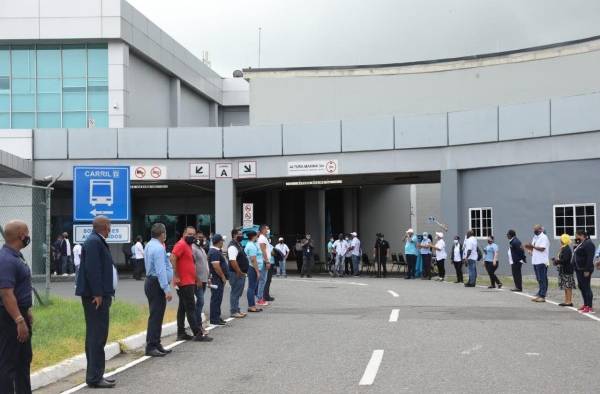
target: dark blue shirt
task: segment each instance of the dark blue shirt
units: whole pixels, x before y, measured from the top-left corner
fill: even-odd
[[[30,308],[32,305],[32,296],[31,273],[29,266],[26,264],[22,254],[5,245],[0,250],[0,289],[12,288],[19,307],[24,308]]]
[[[228,263],[220,249],[214,247],[210,247],[208,254],[209,269],[212,276],[212,281],[216,281],[220,282],[221,281],[214,268],[212,262],[219,261],[221,269],[227,279],[228,273]]]

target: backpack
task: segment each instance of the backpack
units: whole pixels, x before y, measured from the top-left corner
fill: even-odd
[[[483,258],[484,257],[482,249],[479,247],[477,247],[477,261],[481,261]]]

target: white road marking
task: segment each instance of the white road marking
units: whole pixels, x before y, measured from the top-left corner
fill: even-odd
[[[540,356],[540,353],[530,352],[526,353],[524,353],[528,356]]]
[[[581,315],[589,318],[596,321],[600,321],[600,318],[591,314],[585,314],[581,313],[574,307],[567,307],[565,308],[576,312],[581,314]],[[535,296],[527,293],[521,292],[511,292],[531,299],[535,298]],[[546,299],[546,302],[550,303],[554,305],[558,305],[559,304],[554,301]]]
[[[372,385],[378,372],[379,367],[382,361],[384,350],[374,350],[372,355],[368,363],[364,373],[359,383],[360,386],[368,385]]]
[[[397,322],[399,318],[399,309],[393,309],[391,312],[389,319],[389,322]]]
[[[388,290],[388,293],[394,297],[396,298],[399,297],[399,294],[395,292],[392,290]]]
[[[366,283],[354,282],[355,281],[350,282],[347,282],[338,278],[322,279],[311,279],[313,278],[305,279],[291,279],[290,278],[283,280],[286,282],[293,282],[316,283],[332,283],[349,285],[364,286],[368,286],[368,284]]]
[[[473,348],[465,350],[460,353],[463,355],[470,355],[470,354],[475,352],[481,349],[482,349],[482,345],[477,345],[473,347]]]

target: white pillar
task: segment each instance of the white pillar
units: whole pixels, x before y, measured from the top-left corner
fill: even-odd
[[[181,120],[181,83],[179,78],[173,77],[170,81],[170,127],[179,127]]]
[[[108,126],[112,128],[119,128],[126,127],[128,114],[127,109],[127,103],[129,95],[127,80],[129,63],[129,46],[123,42],[111,42],[108,43],[108,58],[109,78],[108,85],[109,107],[109,122]]]
[[[215,232],[229,237],[230,232],[235,226],[235,211],[236,193],[234,180],[230,178],[219,178],[215,180]]]

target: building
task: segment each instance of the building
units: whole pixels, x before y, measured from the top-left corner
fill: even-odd
[[[596,71],[600,55],[600,37],[477,56],[398,64],[244,70],[244,78],[222,78],[122,0],[45,2],[30,0],[2,9],[0,35],[0,147],[3,152],[0,174],[15,181],[39,183],[48,175],[63,174],[54,194],[52,209],[54,232],[72,228],[72,171],[74,165],[126,165],[141,176],[132,178],[133,234],[148,234],[149,223],[164,220],[172,234],[186,225],[203,226],[206,232],[226,232],[242,222],[241,203],[254,202],[254,221],[271,223],[274,233],[284,235],[289,242],[308,231],[318,240],[322,257],[328,233],[358,231],[368,255],[376,232],[384,232],[395,253],[403,251],[402,237],[407,227],[434,233],[439,227],[431,217],[449,226],[451,236],[473,228],[480,239],[495,233],[506,262],[504,234],[514,227],[522,239],[528,239],[534,222],[545,225],[556,252],[559,234],[585,227],[596,239],[600,151],[600,75]],[[147,176],[151,168],[158,168],[156,177]]]

